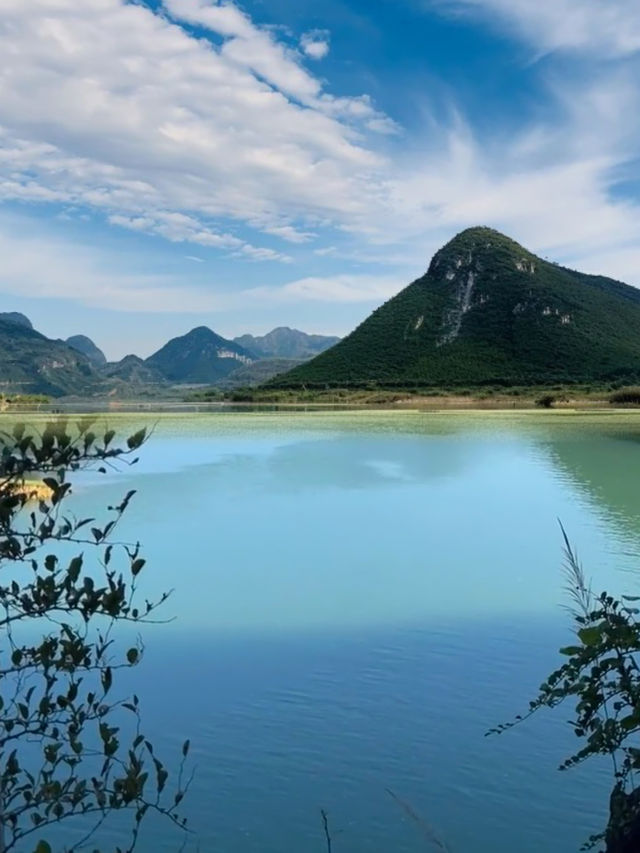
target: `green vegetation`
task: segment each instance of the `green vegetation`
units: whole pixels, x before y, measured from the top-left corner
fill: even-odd
[[[372,382],[379,388],[440,387],[526,386],[619,381],[629,383],[640,379],[640,290],[610,279],[582,274],[542,260],[508,238],[488,228],[475,228],[462,232],[435,255],[427,273],[375,311],[353,333],[325,353],[268,383],[271,388],[309,388],[363,387]]]
[[[212,388],[195,390],[183,398],[184,402],[198,403],[219,402],[289,406],[303,405],[334,406],[373,406],[423,408],[489,408],[504,409],[540,407],[545,408],[601,408],[610,406],[609,399],[616,383],[600,384],[596,383],[565,385],[525,386],[500,386],[416,387],[381,388],[372,382],[362,387],[304,388],[274,388],[267,384],[260,387],[242,387],[226,389]]]
[[[616,405],[640,405],[640,387],[632,387],[630,388],[624,388],[616,391],[610,395],[609,400],[610,403]]]
[[[33,330],[33,326],[29,318],[23,314],[18,312],[0,312],[0,321],[5,322],[10,322]]]
[[[108,380],[116,380],[127,384],[133,388],[163,384],[167,381],[159,370],[151,366],[136,355],[130,354],[117,363],[107,364],[103,369],[103,373]]]
[[[336,342],[337,338],[308,334],[287,328],[279,328],[262,337],[242,336],[254,344],[257,351],[248,350],[236,341],[227,340],[205,327],[199,327],[183,336],[173,339],[146,360],[131,354],[116,362],[108,363],[102,351],[85,335],[75,335],[64,341],[49,339],[34,330],[28,317],[15,313],[0,313],[0,394],[20,396],[24,402],[28,396],[44,394],[54,397],[71,396],[86,398],[129,399],[179,395],[174,386],[215,384],[219,388],[260,385],[279,373],[285,372]],[[283,357],[283,352],[296,355]]]
[[[262,358],[250,364],[239,366],[224,378],[218,381],[217,385],[218,389],[246,387],[254,387],[264,383],[275,376],[291,369],[301,363],[300,360],[280,358]]]
[[[636,775],[640,770],[640,750],[636,745],[640,727],[640,622],[637,596],[623,596],[617,599],[605,592],[595,596],[586,581],[583,570],[563,530],[565,542],[567,585],[575,628],[575,642],[559,651],[567,660],[546,679],[526,715],[516,717],[514,722],[501,725],[489,733],[501,733],[528,718],[543,708],[554,708],[567,700],[575,703],[574,717],[570,724],[583,745],[560,765],[560,770],[568,770],[593,757],[604,756],[610,759],[614,783],[611,793],[609,823],[604,831],[591,837],[583,849],[591,849],[604,839],[607,853],[636,853],[640,848],[640,780]]]
[[[136,603],[136,588],[145,564],[138,545],[116,541],[113,535],[135,492],[129,492],[117,507],[110,507],[106,524],[91,518],[79,519],[64,505],[71,491],[68,473],[91,465],[104,472],[108,466],[128,461],[146,439],[144,430],[130,437],[124,448],[114,446],[113,430],[98,438],[85,418],[72,429],[65,420],[48,423],[40,435],[19,425],[10,433],[0,433],[0,633],[0,852],[51,853],[46,838],[51,825],[65,822],[65,851],[82,849],[95,829],[114,811],[131,817],[131,851],[145,815],[154,811],[182,829],[184,822],[176,810],[183,796],[182,769],[189,747],[185,742],[175,787],[169,794],[169,773],[142,732],[138,697],[123,702],[112,698],[118,670],[139,665],[143,652],[141,644],[118,646],[116,626],[120,623],[141,624],[151,617],[166,595],[155,602]],[[25,481],[34,477],[42,478],[39,499],[24,511],[31,496]]]
[[[26,407],[43,405],[50,402],[50,397],[44,394],[24,394],[8,395],[0,394],[0,410],[14,406],[19,407],[24,406]]]
[[[79,393],[85,394],[93,392],[97,384],[94,372],[88,359],[62,342],[50,340],[27,325],[11,320],[0,319],[0,392],[13,395],[42,394],[54,396]]]
[[[67,345],[76,350],[84,354],[91,362],[95,367],[100,367],[106,364],[107,360],[104,354],[89,337],[80,334],[69,337],[66,341]]]
[[[146,360],[146,365],[157,371],[169,381],[198,384],[213,383],[225,377],[239,366],[253,362],[251,354],[235,342],[224,339],[205,326],[201,326],[192,330],[186,335],[172,339],[158,351]]]

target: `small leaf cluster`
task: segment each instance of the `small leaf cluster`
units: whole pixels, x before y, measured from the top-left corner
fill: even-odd
[[[563,530],[566,546],[568,590],[573,603],[571,611],[575,627],[575,643],[560,649],[560,653],[566,660],[541,684],[537,697],[530,703],[528,712],[494,728],[489,733],[501,733],[526,719],[543,708],[554,708],[568,700],[574,704],[574,715],[569,724],[583,745],[561,763],[560,770],[568,770],[594,756],[608,756],[612,763],[613,787],[611,795],[609,824],[604,831],[591,837],[583,849],[589,849],[605,839],[608,851],[632,849],[624,846],[628,839],[640,835],[640,787],[637,783],[640,766],[640,665],[640,630],[638,596],[615,597],[605,592],[596,596],[587,585],[582,568]]]

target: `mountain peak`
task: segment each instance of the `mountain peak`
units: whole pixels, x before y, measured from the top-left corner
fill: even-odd
[[[360,386],[371,382],[391,387],[553,384],[563,382],[609,381],[622,378],[635,382],[640,375],[640,290],[606,278],[586,275],[545,261],[493,228],[473,227],[459,233],[436,253],[426,274],[389,300],[335,347],[272,382],[283,387]]]
[[[18,312],[2,312],[0,315],[0,320],[24,327],[24,328],[33,329],[33,325],[27,316]]]
[[[241,364],[250,364],[254,360],[252,354],[236,342],[227,340],[205,326],[198,326],[184,335],[172,339],[159,350],[147,359],[146,363],[161,372],[165,378],[173,382],[195,384],[210,384],[225,376]]]
[[[261,358],[306,359],[316,355],[337,343],[339,337],[310,334],[285,326],[279,326],[262,336],[255,336],[247,334],[234,338],[235,342]]]
[[[95,366],[102,366],[106,364],[107,360],[104,354],[88,336],[79,334],[67,338],[66,343],[70,347],[86,356]]]
[[[475,226],[466,229],[456,235],[435,254],[429,266],[429,274],[436,274],[444,268],[455,269],[472,266],[477,267],[482,266],[484,257],[485,262],[497,257],[517,256],[530,262],[535,256],[511,238],[492,228],[485,226]]]

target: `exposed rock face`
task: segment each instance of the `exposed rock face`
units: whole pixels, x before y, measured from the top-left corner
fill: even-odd
[[[441,346],[445,344],[450,343],[458,337],[462,324],[463,317],[472,308],[472,297],[476,281],[476,274],[473,270],[469,270],[467,274],[466,282],[463,280],[461,284],[457,287],[455,294],[455,305],[445,315],[443,325],[444,328],[442,336],[438,339],[436,346]]]
[[[75,335],[70,337],[66,341],[67,345],[75,350],[84,354],[95,366],[100,367],[106,364],[107,360],[104,354],[95,344],[90,338],[84,335]]]

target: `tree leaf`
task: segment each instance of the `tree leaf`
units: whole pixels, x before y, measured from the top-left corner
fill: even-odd
[[[596,645],[601,641],[602,637],[601,629],[598,627],[585,627],[587,628],[582,628],[576,633],[585,646],[592,646]]]

